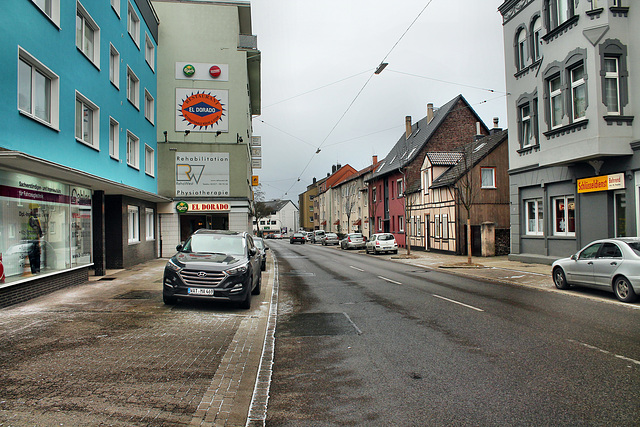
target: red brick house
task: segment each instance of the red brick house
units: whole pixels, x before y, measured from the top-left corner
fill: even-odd
[[[489,129],[461,94],[439,108],[434,109],[432,104],[428,104],[427,116],[415,123],[411,123],[411,116],[406,116],[406,130],[387,156],[381,161],[369,180],[369,211],[370,233],[390,232],[394,235],[399,246],[405,246],[405,204],[404,193],[407,183],[412,183],[420,179],[421,168],[428,151],[451,151],[465,142],[472,140],[475,135],[489,135]]]

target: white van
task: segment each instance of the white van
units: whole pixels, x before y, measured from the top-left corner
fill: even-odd
[[[325,236],[325,231],[323,230],[315,230],[314,233],[314,235],[312,243],[320,243],[322,238]]]

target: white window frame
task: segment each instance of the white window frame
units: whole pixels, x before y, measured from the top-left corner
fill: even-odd
[[[127,66],[127,87],[126,85],[127,98],[134,107],[139,110],[139,95],[140,81],[137,76],[129,66]]]
[[[544,235],[544,218],[543,203],[542,199],[532,199],[530,200],[525,200],[525,228],[526,226],[525,235]],[[533,210],[533,219],[531,216],[529,207],[531,206]]]
[[[116,160],[119,160],[119,123],[113,117],[109,117],[109,151],[110,157]]]
[[[25,50],[19,47],[18,52],[18,71],[20,68],[20,61],[30,67],[29,90],[29,104],[28,109],[21,108],[20,103],[20,92],[21,88],[20,79],[20,71],[17,72],[18,77],[17,92],[17,106],[20,113],[36,121],[54,129],[58,131],[59,123],[59,77],[43,64]],[[35,110],[38,103],[38,94],[34,87],[36,87],[36,79],[38,74],[48,80],[48,87],[45,98],[48,98],[48,119],[39,116]]]
[[[137,206],[128,205],[128,244],[136,244],[140,242],[140,220],[139,207]]]
[[[396,187],[397,195],[398,198],[404,195],[403,180],[404,179],[397,179],[396,183]]]
[[[439,215],[435,215],[434,218],[434,238],[439,239],[441,238],[442,234],[442,223],[441,216]]]
[[[145,237],[147,241],[155,240],[155,216],[153,208],[145,208],[145,226],[146,230]]]
[[[60,0],[31,0],[34,5],[45,14],[50,21],[59,28],[60,26]]]
[[[155,177],[155,150],[147,144],[145,144],[145,173],[150,176]]]
[[[110,42],[110,52],[109,73],[109,77],[111,82],[115,87],[119,89],[120,75],[120,70],[119,72],[120,64],[120,55],[117,49]]]
[[[147,33],[145,33],[145,59],[151,70],[155,70],[155,46],[153,42]]]
[[[144,110],[145,118],[152,124],[154,124],[155,108],[155,101],[153,97],[149,91],[145,88],[145,112]]]
[[[127,165],[139,170],[139,159],[140,143],[140,139],[136,135],[129,131],[127,131],[127,159],[126,157]]]
[[[552,203],[553,217],[553,234],[557,236],[575,236],[575,200],[574,196],[559,196],[551,199]],[[556,206],[557,202],[563,202],[564,206],[563,210],[564,216],[564,230],[558,229],[558,222]],[[569,226],[568,222],[569,214],[568,216],[570,203],[574,203],[574,231],[568,231]]]
[[[399,232],[404,232],[404,216],[398,216],[398,226]]]
[[[494,167],[482,167],[480,168],[481,178],[481,188],[486,189],[495,189],[496,187],[496,168]],[[489,186],[488,184],[490,183],[486,183],[484,178],[485,172],[489,172],[490,171],[491,173],[491,182]]]
[[[580,63],[568,70],[570,78],[571,84],[571,116],[572,120],[576,121],[586,119],[586,111],[587,89],[585,77],[586,72],[584,63]],[[584,90],[584,94],[583,101],[585,105],[584,110],[581,115],[577,116],[578,112],[577,103],[576,92],[580,90]],[[582,76],[578,79],[574,79],[574,72],[582,67]]]
[[[140,48],[140,19],[137,14],[133,6],[129,0],[128,4],[127,21],[127,28],[128,32],[138,49]]]
[[[119,18],[120,18],[120,12],[121,4],[121,0],[111,0],[111,6],[114,11]]]
[[[75,105],[75,140],[99,151],[100,108],[86,97],[76,90]],[[90,121],[85,121],[84,118],[80,118],[80,123],[78,123],[79,117],[78,104],[80,104],[81,109],[80,114],[82,115],[85,111],[85,109],[91,111],[91,116]],[[92,127],[89,131],[90,135],[88,140],[85,138],[86,130],[86,126]],[[78,129],[78,125],[80,125],[80,129]]]
[[[372,189],[372,202],[376,202],[377,201],[376,197],[377,199],[377,189],[378,188],[374,187]]]
[[[518,72],[526,68],[526,51],[527,37],[526,30],[522,27],[518,33],[517,46],[517,50]]]
[[[562,98],[562,90],[561,79],[559,75],[557,75],[548,79],[547,83],[549,87],[549,100],[550,116],[552,130],[562,126],[563,111]],[[560,107],[559,116],[556,115],[554,108],[555,103],[558,102]],[[551,84],[557,80],[558,82],[558,88],[554,90]]]
[[[533,45],[532,48],[532,53],[533,61],[536,62],[541,59],[542,25],[542,19],[539,15],[535,20],[532,26],[532,33],[533,31],[532,40]]]
[[[382,217],[378,217],[378,230],[381,231],[382,231]]]
[[[76,25],[76,46],[80,52],[97,67],[100,68],[100,28],[80,2],[77,2]],[[86,31],[87,27],[93,31],[92,47],[88,48],[85,43]],[[78,30],[78,19],[81,19],[81,28]]]
[[[607,115],[620,115],[621,108],[620,107],[620,75],[619,58],[610,56],[605,56],[604,61],[605,69],[603,70],[605,74],[604,78],[605,80],[605,87],[604,100],[607,107]],[[613,80],[615,83],[615,87],[616,101],[615,110],[611,110],[606,95],[607,94],[606,89],[607,89],[606,82]],[[606,66],[607,61],[612,61],[615,65],[615,71],[607,71]]]
[[[448,214],[444,214],[440,217],[442,218],[441,223],[442,221],[442,230],[441,237],[444,241],[444,239],[449,239],[448,219]]]
[[[529,147],[535,145],[534,142],[532,125],[531,114],[531,107],[529,103],[527,103],[519,107],[519,111],[521,122],[521,147]]]

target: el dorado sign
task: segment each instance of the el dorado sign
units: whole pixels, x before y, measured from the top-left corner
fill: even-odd
[[[584,193],[591,192],[612,190],[625,188],[624,173],[619,173],[617,174],[602,176],[580,179],[577,181],[578,193]]]
[[[228,127],[227,107],[228,103],[228,90],[185,89],[176,88],[176,131],[178,132],[187,130],[201,132],[215,132],[219,131],[228,132]]]
[[[208,212],[229,211],[231,210],[229,203],[190,203],[182,201],[176,205],[176,209],[179,213],[196,212]]]

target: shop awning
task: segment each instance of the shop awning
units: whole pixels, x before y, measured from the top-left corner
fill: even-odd
[[[358,226],[360,226],[362,224],[362,220],[360,219],[356,220],[353,224],[353,225]]]
[[[15,170],[33,175],[37,175],[72,185],[83,187],[96,191],[104,191],[105,195],[122,195],[155,203],[170,202],[172,199],[120,183],[108,180],[104,178],[81,171],[17,151],[0,151],[0,166],[8,170]]]

